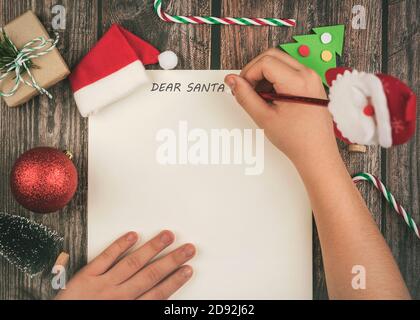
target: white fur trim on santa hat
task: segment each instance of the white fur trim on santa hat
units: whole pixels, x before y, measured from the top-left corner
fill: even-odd
[[[137,88],[146,83],[150,82],[143,65],[139,60],[133,62],[115,72],[101,79],[74,92],[74,97],[79,110],[82,116],[86,117],[115,102],[130,94]]]
[[[386,148],[392,146],[392,133],[389,113],[386,96],[381,82],[379,78],[372,74],[360,73],[355,70],[351,72],[347,71],[342,75],[338,75],[336,80],[332,82],[329,95],[330,103],[328,107],[338,128],[344,137],[353,143],[368,145],[375,145],[379,144]],[[363,111],[368,104],[372,105],[375,112],[375,116],[366,116]]]

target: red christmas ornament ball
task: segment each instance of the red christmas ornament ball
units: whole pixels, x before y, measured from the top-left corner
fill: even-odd
[[[10,178],[10,183],[12,192],[16,199],[22,206],[31,211],[38,213],[50,213],[62,209],[72,198],[77,188],[78,178],[77,171],[73,163],[68,156],[63,152],[54,148],[46,147],[39,147],[30,150],[21,155],[17,160],[13,166]]]

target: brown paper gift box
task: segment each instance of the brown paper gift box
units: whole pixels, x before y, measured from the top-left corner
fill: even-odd
[[[38,67],[29,69],[40,87],[47,89],[67,77],[70,72],[68,67],[57,49],[55,47],[51,52],[38,58],[32,59],[33,64]],[[11,22],[4,27],[5,32],[18,49],[22,48],[26,43],[41,35],[47,39],[50,38],[47,32],[37,17],[32,11],[28,11]],[[15,94],[9,97],[4,97],[6,104],[10,107],[14,107],[24,103],[39,93],[36,89],[21,82]],[[14,85],[15,72],[11,72],[7,78],[0,82],[0,90],[7,93]],[[23,77],[26,81],[29,79],[28,75],[24,73]]]

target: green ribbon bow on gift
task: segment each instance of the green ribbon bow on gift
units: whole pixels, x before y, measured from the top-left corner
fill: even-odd
[[[46,39],[41,36],[36,38],[26,43],[19,51],[12,41],[8,37],[3,29],[1,29],[0,42],[0,82],[6,78],[10,73],[14,73],[15,75],[13,88],[7,92],[0,91],[0,96],[5,97],[10,97],[17,91],[21,83],[23,83],[34,88],[40,92],[40,94],[45,94],[51,99],[52,95],[45,89],[40,86],[36,81],[30,70],[33,65],[31,60],[45,55],[54,49],[59,39],[59,34],[55,33],[56,39]],[[26,80],[21,76],[25,73],[28,74],[30,81]]]

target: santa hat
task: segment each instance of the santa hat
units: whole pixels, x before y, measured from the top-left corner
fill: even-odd
[[[174,69],[178,61],[176,56],[172,51],[167,51],[161,54],[158,50],[151,45],[115,23],[80,62],[73,71],[69,78],[76,103],[82,116],[85,117],[96,112],[102,108],[117,101],[133,92],[134,90],[150,81],[145,71],[144,65],[155,64],[159,62],[162,68],[167,69]]]
[[[328,107],[334,119],[334,127],[336,136],[347,143],[355,143],[365,145],[380,145],[386,148],[407,142],[415,134],[416,120],[416,96],[403,82],[391,76],[380,74],[374,75],[347,68],[335,68],[327,71],[326,77],[330,90],[330,102]]]

